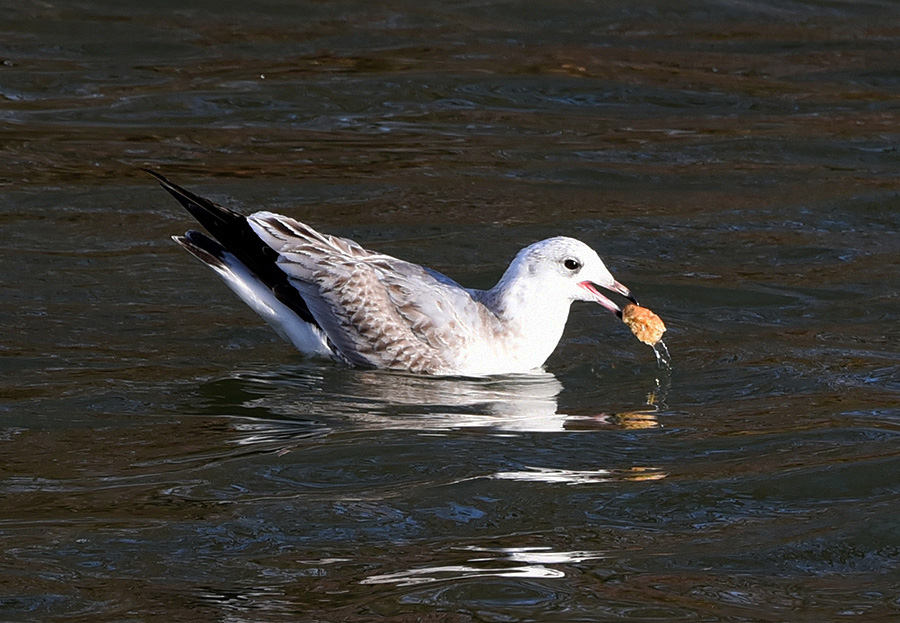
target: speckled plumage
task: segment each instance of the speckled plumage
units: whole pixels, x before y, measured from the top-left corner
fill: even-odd
[[[278,265],[301,294],[324,332],[328,335],[337,357],[349,364],[433,374],[455,373],[470,341],[478,338],[471,323],[476,318],[484,329],[495,330],[497,319],[466,290],[447,280],[440,280],[423,267],[389,256],[368,251],[350,240],[322,234],[293,219],[261,211],[249,217],[251,226],[264,242],[279,253]]]

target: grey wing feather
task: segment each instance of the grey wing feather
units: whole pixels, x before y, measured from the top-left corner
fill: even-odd
[[[486,310],[452,280],[420,266],[385,255],[370,252],[351,240],[322,234],[303,224],[283,216],[262,212],[251,216],[249,220],[255,232],[280,255],[278,264],[306,301],[312,313],[341,357],[350,364],[434,373],[450,369],[470,338],[473,321],[483,321]]]

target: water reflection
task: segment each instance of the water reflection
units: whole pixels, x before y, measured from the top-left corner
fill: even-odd
[[[497,472],[490,477],[494,479],[565,484],[571,485],[588,484],[616,481],[636,481],[659,480],[666,477],[666,473],[657,468],[651,467],[634,467],[623,470],[598,469],[594,470],[576,470],[530,467],[523,470]]]
[[[550,566],[556,564],[569,564],[602,558],[604,553],[593,551],[554,551],[549,547],[529,547],[495,548],[466,547],[461,549],[478,553],[478,556],[467,559],[464,564],[440,565],[416,568],[390,573],[369,576],[361,581],[362,584],[393,584],[399,586],[411,586],[441,582],[448,582],[489,577],[543,579],[565,577],[565,572]]]
[[[513,566],[500,569],[485,569],[473,566],[463,565],[450,565],[421,568],[390,574],[372,576],[361,582],[365,584],[384,584],[389,583],[401,586],[410,586],[441,581],[450,581],[476,577],[557,578],[565,577],[564,573],[540,565],[526,566]]]
[[[217,408],[233,413],[235,398],[243,411],[262,417],[242,419],[234,428],[244,433],[238,442],[243,444],[287,442],[291,440],[293,423],[301,421],[308,425],[297,435],[324,434],[333,429],[402,429],[433,432],[443,432],[466,429],[486,429],[495,434],[653,428],[659,426],[656,414],[663,407],[669,377],[657,378],[643,405],[635,410],[613,413],[598,409],[595,413],[571,414],[560,412],[558,401],[564,386],[555,375],[546,373],[477,379],[424,377],[381,371],[367,371],[304,367],[295,371],[288,370],[243,372],[207,384],[200,392],[218,403]]]
[[[407,428],[419,430],[440,431],[468,428],[487,428],[499,432],[551,432],[565,430],[570,416],[558,413],[558,397],[563,388],[558,379],[551,374],[520,375],[490,379],[435,379],[402,375],[388,375],[367,372],[355,376],[354,393],[372,398],[389,408],[357,413],[353,418],[356,423],[383,428]]]
[[[213,607],[223,623],[249,623],[260,620],[260,617],[276,615],[286,616],[293,610],[290,600],[286,598],[280,587],[273,588],[261,587],[250,590],[245,587],[226,588],[209,586],[196,591],[195,598],[204,605]]]

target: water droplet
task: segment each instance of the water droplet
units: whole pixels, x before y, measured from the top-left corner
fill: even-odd
[[[671,371],[672,367],[671,362],[671,357],[667,348],[663,341],[661,340],[652,346],[656,356],[659,368]]]
[[[665,344],[661,340],[652,346],[657,359],[659,369],[663,371],[661,375],[662,379],[656,378],[656,391],[648,395],[647,400],[647,404],[658,410],[666,409],[666,398],[671,382],[672,365],[671,361],[671,357]]]

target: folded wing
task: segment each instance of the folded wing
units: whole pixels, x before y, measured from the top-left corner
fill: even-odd
[[[491,320],[491,314],[466,291],[445,276],[391,256],[370,252],[351,240],[323,234],[293,219],[267,212],[259,212],[247,218],[250,226],[263,242],[279,254],[277,264],[303,298],[316,322],[328,336],[330,345],[349,364],[403,370],[418,373],[440,373],[453,370],[473,337],[472,332]]]

